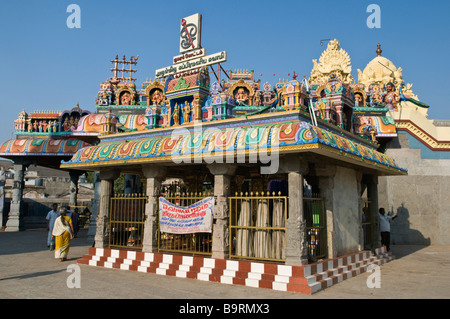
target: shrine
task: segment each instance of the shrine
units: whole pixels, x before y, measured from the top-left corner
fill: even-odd
[[[19,164],[24,159],[38,161],[51,156],[57,167],[77,173],[91,171],[99,176],[100,198],[95,224],[95,245],[78,263],[125,269],[280,290],[313,293],[366,270],[371,263],[381,264],[393,258],[380,245],[378,217],[378,179],[387,176],[408,176],[407,169],[400,167],[384,150],[398,134],[392,114],[411,87],[403,83],[398,69],[394,71],[397,81],[385,83],[381,74],[379,80],[365,76],[374,72],[362,72],[357,84],[352,77],[350,59],[337,40],[330,41],[318,61],[314,60],[310,78],[297,79],[298,75],[271,85],[256,79],[254,70],[224,70],[223,65],[227,59],[227,51],[207,55],[201,43],[202,16],[198,14],[180,20],[180,55],[173,57],[173,65],[155,70],[154,80],[146,80],[139,89],[133,77],[138,57],[111,59],[113,76],[100,84],[94,113],[77,108],[62,112],[21,112],[15,124],[17,138],[6,142],[0,147],[0,156],[10,158]],[[123,173],[134,194],[113,194],[113,183]],[[10,218],[19,219],[19,213],[10,213]],[[20,190],[20,174],[16,179]]]

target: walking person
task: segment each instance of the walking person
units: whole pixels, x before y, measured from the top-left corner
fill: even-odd
[[[380,218],[380,222],[381,242],[382,246],[386,246],[387,251],[390,251],[390,225],[391,221],[398,217],[398,215],[392,216],[393,217],[385,215],[385,211],[384,207],[379,209]]]
[[[67,211],[66,208],[59,208],[60,215],[55,221],[52,234],[52,239],[55,239],[55,258],[61,261],[67,260],[67,256],[69,251],[70,246],[70,242],[73,237],[74,232],[71,218],[66,215]]]
[[[71,209],[70,210],[70,206],[66,206],[66,216],[71,217],[69,218],[73,219],[72,214],[73,216],[73,213]]]
[[[52,233],[55,221],[60,215],[58,211],[58,204],[54,203],[52,206],[52,210],[49,212],[48,213],[46,217],[47,225],[48,236],[47,241],[47,246],[50,247],[50,245],[52,237]]]

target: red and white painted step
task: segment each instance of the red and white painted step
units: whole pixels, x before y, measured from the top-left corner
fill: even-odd
[[[358,275],[367,271],[369,265],[373,264],[380,265],[395,258],[382,247],[375,250],[375,254],[369,251],[362,251],[335,258],[322,260],[311,264],[298,266],[264,262],[219,259],[197,256],[186,256],[174,254],[145,252],[103,248],[89,248],[89,254],[76,261],[80,264],[101,267],[152,273],[193,279],[260,288],[266,288],[276,290],[312,294],[347,279]]]

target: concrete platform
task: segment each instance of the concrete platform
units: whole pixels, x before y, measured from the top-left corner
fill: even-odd
[[[331,259],[322,260],[312,264],[301,266],[294,266],[277,263],[265,262],[253,262],[246,260],[230,260],[165,253],[152,253],[117,249],[95,248],[90,248],[89,253],[77,261],[80,264],[92,266],[150,273],[161,275],[215,282],[232,285],[242,285],[255,288],[263,288],[284,291],[312,294],[365,272],[373,265],[379,266],[393,259],[392,255],[386,252],[384,247],[376,250],[374,255],[371,251],[364,251],[350,254]]]

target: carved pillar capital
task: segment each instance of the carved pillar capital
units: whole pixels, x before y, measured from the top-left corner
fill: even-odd
[[[212,175],[221,175],[234,176],[237,166],[223,163],[211,163],[213,164],[208,164],[207,167]]]
[[[165,166],[153,165],[146,165],[148,166],[143,166],[142,169],[143,175],[147,178],[153,178],[162,179],[166,177],[167,169]]]
[[[303,175],[307,174],[309,172],[309,168],[308,163],[305,158],[297,154],[291,154],[284,156],[280,161],[280,172],[285,173],[295,172],[299,173]]]
[[[118,178],[120,174],[120,171],[118,170],[108,169],[110,170],[103,170],[99,172],[99,176],[100,180],[114,180]]]

